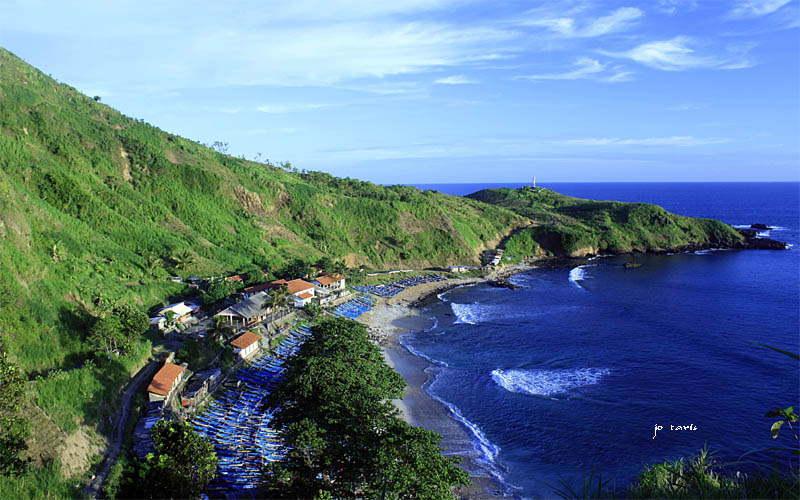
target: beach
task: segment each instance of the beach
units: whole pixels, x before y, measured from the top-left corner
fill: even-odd
[[[401,412],[403,417],[409,424],[435,431],[443,436],[441,443],[445,456],[457,455],[462,457],[462,465],[471,475],[472,485],[456,490],[458,497],[468,499],[499,498],[504,496],[502,484],[487,474],[481,474],[482,467],[476,460],[476,454],[472,445],[472,437],[450,414],[449,410],[445,405],[429,396],[423,389],[435,374],[436,367],[428,361],[409,352],[400,342],[401,336],[433,327],[433,321],[422,313],[422,307],[437,295],[455,287],[476,284],[502,276],[494,275],[487,278],[472,278],[458,279],[420,285],[405,290],[390,299],[380,299],[373,310],[361,316],[358,320],[368,325],[372,337],[381,347],[387,363],[402,375],[407,384],[403,399],[393,401]],[[520,266],[503,270],[502,277],[531,267]]]

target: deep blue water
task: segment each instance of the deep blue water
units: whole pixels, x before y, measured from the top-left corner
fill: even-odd
[[[513,487],[514,496],[553,497],[549,484],[578,482],[593,469],[622,488],[645,464],[694,453],[707,444],[722,462],[733,461],[746,452],[780,444],[791,445],[787,431],[777,443],[770,438],[767,410],[800,403],[800,370],[796,361],[748,342],[757,341],[800,353],[800,183],[714,184],[548,184],[561,193],[588,198],[651,202],[683,215],[716,218],[735,225],[761,222],[778,227],[768,235],[796,245],[789,251],[719,251],[663,256],[636,257],[642,267],[624,269],[625,257],[600,258],[578,268],[539,269],[516,275],[512,280],[524,288],[511,290],[479,285],[451,290],[424,312],[438,320],[435,328],[406,337],[406,345],[438,362],[427,392],[449,405],[473,438],[469,446],[491,472]],[[440,185],[427,187],[455,194],[475,191],[483,186]],[[772,462],[770,451],[749,456],[762,463]],[[697,430],[670,431],[670,425],[695,425]],[[654,425],[663,426],[654,439]]]

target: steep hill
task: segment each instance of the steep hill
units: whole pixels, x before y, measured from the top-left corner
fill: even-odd
[[[65,353],[82,351],[79,332],[69,324],[69,310],[102,294],[115,297],[128,295],[147,307],[164,298],[166,272],[188,276],[278,268],[294,256],[312,262],[324,255],[345,260],[349,265],[418,267],[437,264],[478,262],[480,251],[495,244],[523,219],[505,209],[462,198],[400,186],[388,187],[317,173],[302,173],[232,157],[130,118],[50,78],[0,48],[0,171],[0,253],[0,286],[6,290],[2,305],[19,313],[2,315],[0,326],[13,337],[25,336],[11,342],[25,369],[50,369],[61,364]],[[42,350],[40,344],[54,342],[63,348]],[[49,334],[39,333],[44,325],[57,327]],[[187,251],[192,264],[180,266]],[[150,265],[158,257],[162,265]]]
[[[519,189],[486,189],[467,196],[472,199],[507,208],[531,220],[533,224],[514,233],[505,243],[507,254],[515,260],[525,257],[544,256],[559,256],[580,257],[599,254],[641,252],[664,252],[717,247],[722,248],[743,248],[758,247],[768,240],[752,241],[730,226],[715,220],[684,217],[670,213],[658,206],[651,204],[585,200],[562,195],[545,188],[524,187]],[[775,242],[775,248],[783,247]]]

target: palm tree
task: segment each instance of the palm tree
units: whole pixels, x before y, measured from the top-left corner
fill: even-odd
[[[293,299],[293,296],[289,295],[287,286],[283,285],[270,291],[263,307],[271,309],[270,323],[274,322],[275,310],[278,309],[284,309],[290,297]]]
[[[180,269],[184,269],[195,262],[195,258],[194,254],[189,250],[187,249],[173,255],[173,259],[176,263],[176,267]]]
[[[161,258],[155,255],[149,254],[151,255],[146,255],[144,259],[145,263],[145,268],[148,273],[149,277],[152,278],[154,274],[156,269],[161,266],[163,262]]]
[[[335,262],[334,263],[332,270],[333,274],[340,275],[344,275],[347,271],[347,267],[343,261],[339,260]]]

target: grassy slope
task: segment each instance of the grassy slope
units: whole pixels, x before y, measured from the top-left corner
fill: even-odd
[[[732,247],[741,244],[744,239],[736,230],[725,224],[714,220],[685,217],[669,213],[662,208],[652,204],[585,200],[562,195],[547,189],[526,187],[518,189],[489,189],[470,194],[470,198],[510,209],[533,221],[535,225],[517,232],[506,243],[506,251],[513,258],[544,255],[567,256],[584,256],[588,254],[662,251],[701,247]]]
[[[509,210],[466,199],[399,186],[390,188],[318,173],[302,173],[234,158],[128,117],[57,82],[0,48],[0,332],[13,358],[30,377],[32,398],[66,435],[81,429],[106,435],[122,387],[150,352],[145,340],[132,356],[122,360],[94,359],[83,338],[101,300],[126,300],[147,309],[181,292],[181,286],[167,281],[168,274],[211,275],[260,269],[277,270],[295,256],[312,262],[323,255],[373,267],[419,266],[477,262],[481,249],[494,245],[523,219]],[[186,251],[194,255],[194,263],[180,270],[174,257]],[[162,263],[148,270],[148,258],[159,257]],[[15,485],[2,483],[0,494],[13,492]]]
[[[324,255],[374,267],[417,266],[478,261],[480,249],[499,240],[521,218],[509,211],[470,200],[400,186],[386,187],[317,173],[301,174],[228,156],[127,117],[51,79],[0,48],[0,97],[4,106],[0,119],[0,244],[0,285],[7,291],[0,306],[13,313],[1,315],[0,325],[11,337],[15,355],[26,370],[45,370],[64,364],[67,353],[85,353],[81,343],[78,304],[91,302],[100,292],[111,297],[127,297],[149,307],[177,289],[165,281],[166,272],[188,275],[280,268],[285,261],[297,256],[312,261]],[[170,257],[186,250],[195,255],[195,263],[184,270],[175,270]],[[145,256],[160,256],[166,264],[151,277],[146,269]]]

